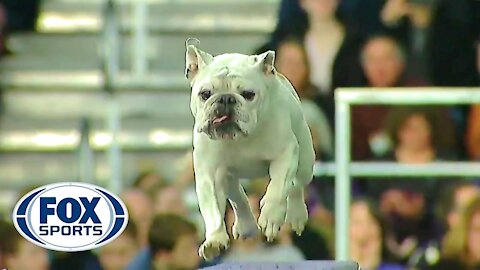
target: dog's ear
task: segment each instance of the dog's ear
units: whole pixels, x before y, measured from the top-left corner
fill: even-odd
[[[185,77],[191,82],[202,68],[209,64],[213,61],[213,56],[209,54],[198,49],[195,44],[192,44],[192,42],[199,44],[198,39],[189,38],[186,42],[186,60]]]
[[[256,56],[256,62],[255,64],[258,68],[262,70],[265,75],[272,75],[276,73],[275,67],[274,66],[275,56],[275,52],[271,50]]]

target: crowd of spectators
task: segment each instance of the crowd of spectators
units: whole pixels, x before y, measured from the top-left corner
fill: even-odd
[[[279,21],[269,40],[255,51],[260,52],[271,49],[276,51],[276,68],[288,78],[299,94],[306,119],[311,129],[318,162],[334,160],[335,118],[334,93],[338,87],[370,87],[384,92],[388,87],[457,86],[480,86],[480,2],[475,0],[282,0],[280,6]],[[0,269],[137,270],[187,270],[224,262],[240,261],[271,262],[334,259],[334,184],[329,177],[317,177],[308,188],[309,221],[301,237],[293,233],[286,227],[282,228],[278,239],[271,244],[260,236],[232,241],[230,249],[213,261],[207,262],[198,257],[197,250],[202,237],[203,223],[199,213],[193,185],[194,177],[191,153],[187,153],[185,166],[176,179],[169,181],[153,170],[143,173],[120,195],[129,210],[130,222],[124,233],[114,241],[98,250],[74,253],[47,252],[22,238],[8,221],[0,221]],[[366,270],[437,269],[480,269],[480,187],[477,179],[412,178],[406,179],[362,179],[355,179],[350,215],[350,256]],[[352,110],[352,158],[358,161],[389,161],[407,164],[420,164],[443,160],[480,160],[480,106],[354,106]],[[256,214],[268,179],[245,179],[242,183],[249,197],[252,208]],[[232,209],[227,209],[226,217],[229,231],[232,225]]]

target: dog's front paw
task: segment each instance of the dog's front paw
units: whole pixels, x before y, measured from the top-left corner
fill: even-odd
[[[255,237],[258,233],[258,227],[256,222],[254,218],[252,217],[251,219],[247,219],[247,220],[239,218],[236,219],[232,228],[232,234],[234,238],[235,239],[242,238],[240,239],[245,239],[251,237]]]
[[[203,257],[206,260],[210,260],[214,258],[219,255],[222,249],[225,250],[228,248],[229,242],[229,238],[227,233],[225,232],[216,232],[208,236],[207,237],[207,238],[202,244],[199,249],[199,256]]]
[[[271,242],[276,238],[281,227],[285,223],[286,211],[286,202],[284,201],[269,200],[264,197],[261,202],[261,209],[260,216],[258,220],[258,225],[262,232],[267,238],[267,241]]]
[[[299,237],[302,233],[308,220],[308,214],[307,207],[304,201],[303,200],[295,199],[289,199],[287,205],[286,223],[288,223],[293,231],[295,231]]]

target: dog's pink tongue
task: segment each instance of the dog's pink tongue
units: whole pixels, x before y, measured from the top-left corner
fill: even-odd
[[[229,117],[227,116],[222,116],[222,117],[214,119],[213,123],[215,124],[220,123],[222,123],[229,119]]]

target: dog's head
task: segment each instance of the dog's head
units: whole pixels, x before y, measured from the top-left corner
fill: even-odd
[[[265,114],[271,90],[269,86],[276,73],[274,66],[275,54],[272,50],[259,55],[225,54],[214,56],[199,49],[187,39],[186,54],[186,64],[185,75],[191,86],[192,90],[190,107],[195,119],[198,132],[204,132],[212,139],[237,139],[251,134],[256,128],[259,122],[259,115]]]

